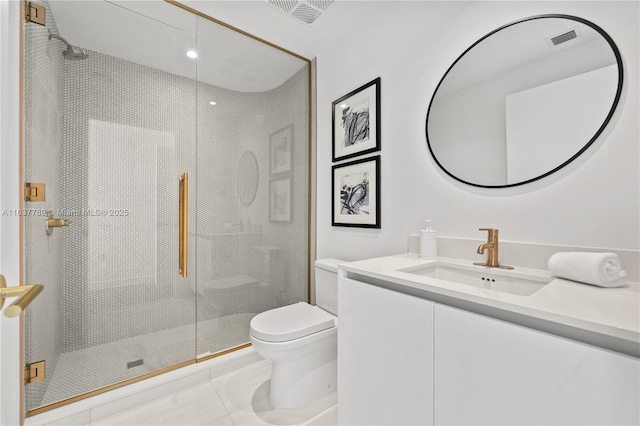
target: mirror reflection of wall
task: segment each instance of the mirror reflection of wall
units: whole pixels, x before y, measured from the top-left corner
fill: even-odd
[[[532,181],[567,164],[593,141],[604,128],[617,103],[621,88],[621,66],[616,46],[602,30],[579,18],[551,15],[528,19],[501,28],[477,42],[456,61],[442,79],[431,102],[427,120],[427,136],[429,148],[439,165],[453,178],[475,186],[500,187],[516,185]]]
[[[238,170],[239,181],[238,184],[239,197],[241,202],[244,206],[249,206],[255,199],[259,181],[259,171],[258,162],[254,154],[249,151],[245,151],[242,155],[239,161]]]

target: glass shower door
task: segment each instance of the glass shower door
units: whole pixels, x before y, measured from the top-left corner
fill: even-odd
[[[47,361],[44,380],[25,385],[26,408],[33,414],[43,407],[192,361],[195,357],[195,244],[191,244],[187,267],[188,277],[179,275],[179,212],[188,210],[180,208],[180,175],[188,174],[191,189],[196,186],[196,59],[187,56],[187,52],[196,50],[195,20],[188,20],[192,15],[168,4],[183,21],[178,25],[147,17],[135,11],[136,1],[124,6],[106,2],[44,2],[47,9],[47,25],[25,24],[25,128],[24,161],[25,182],[45,184],[45,201],[26,201],[27,215],[24,220],[25,281],[42,283],[46,288],[25,315],[25,362]],[[86,56],[73,59],[63,54],[67,46],[58,38],[49,36],[49,31],[86,50]],[[48,217],[69,220],[68,226],[45,229]],[[189,197],[188,223],[195,226],[195,197]],[[82,16],[100,16],[89,21]]]
[[[197,355],[202,359],[248,343],[250,321],[257,313],[300,301],[308,301],[309,255],[309,107],[309,62],[214,22],[198,16],[198,120],[197,153],[198,181],[196,192],[198,201],[196,242],[198,270],[197,289]]]

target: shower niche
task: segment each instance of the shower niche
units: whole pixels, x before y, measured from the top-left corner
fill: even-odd
[[[24,23],[24,100],[24,182],[45,182],[46,200],[24,203],[27,209],[53,212],[55,218],[68,219],[70,225],[47,236],[43,216],[24,216],[24,272],[26,281],[43,283],[45,290],[25,314],[25,363],[46,360],[45,380],[26,385],[23,392],[28,416],[92,394],[247,346],[250,319],[261,311],[308,299],[310,254],[309,209],[309,139],[311,66],[310,61],[248,36],[207,17],[170,2],[39,1],[46,9],[46,24]],[[291,223],[269,221],[269,142],[271,134],[287,126],[293,126]],[[253,152],[259,173],[244,175],[238,165],[244,152]],[[249,180],[256,193],[251,203],[243,202],[237,189]],[[188,174],[188,197],[181,196],[179,177]],[[179,274],[179,257],[186,254],[186,277]],[[69,49],[85,54],[64,55]]]

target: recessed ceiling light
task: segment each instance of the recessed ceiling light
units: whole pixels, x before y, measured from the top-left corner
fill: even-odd
[[[197,58],[198,56],[197,52],[193,50],[191,50],[186,53],[186,55],[190,58]]]
[[[341,104],[340,107],[343,108],[347,108],[348,105],[344,104]]]
[[[214,101],[210,101],[209,104],[211,105],[215,105],[218,104]]]

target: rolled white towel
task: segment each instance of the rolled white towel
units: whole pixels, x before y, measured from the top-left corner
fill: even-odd
[[[548,269],[552,276],[604,287],[619,287],[625,284],[622,278],[626,276],[626,272],[621,269],[621,265],[617,255],[613,253],[581,252],[560,252],[552,255],[548,262]]]

